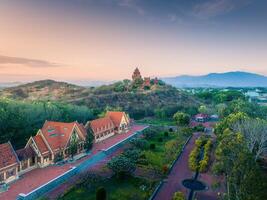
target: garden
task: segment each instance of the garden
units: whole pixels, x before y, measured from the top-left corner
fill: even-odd
[[[139,200],[148,199],[153,192],[157,184],[166,176],[171,165],[178,155],[181,150],[183,145],[188,137],[188,131],[187,134],[180,132],[174,132],[171,128],[170,130],[159,127],[151,127],[146,129],[141,137],[132,139],[124,152],[117,156],[112,158],[104,168],[110,170],[111,174],[111,177],[104,177],[106,176],[92,174],[84,176],[76,185],[67,191],[59,200],[78,199],[102,199]],[[156,176],[151,176],[152,174]]]

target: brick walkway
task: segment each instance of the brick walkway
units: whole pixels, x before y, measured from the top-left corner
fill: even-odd
[[[182,184],[182,180],[189,178],[193,176],[193,174],[188,167],[188,158],[191,151],[194,147],[195,140],[197,139],[198,135],[194,135],[186,146],[183,152],[178,160],[175,164],[171,172],[160,189],[154,200],[171,200],[173,196],[173,194],[177,191],[181,191],[187,195],[188,195],[188,191],[187,190]]]
[[[103,141],[93,145],[92,153],[86,157],[76,162],[77,163],[66,164],[63,166],[50,166],[42,169],[38,168],[31,171],[27,173],[22,176],[15,182],[11,184],[9,190],[6,192],[0,194],[0,199],[3,200],[15,200],[19,193],[28,193],[38,187],[44,184],[58,176],[69,170],[72,166],[76,166],[77,165],[83,161],[90,158],[98,152],[102,150],[107,149],[112,146],[132,135],[136,132],[141,130],[145,128],[145,126],[137,125],[136,125],[132,127],[132,128],[129,132],[124,134],[116,135]]]

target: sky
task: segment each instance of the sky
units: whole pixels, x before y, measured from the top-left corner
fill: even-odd
[[[134,68],[138,67],[144,76],[154,76],[163,77],[187,74],[194,75],[200,75],[212,72],[243,71],[253,72],[267,75],[267,0],[261,0],[0,0],[0,82],[25,82],[44,79],[52,79],[80,83],[92,80],[102,80],[106,81],[130,78]]]

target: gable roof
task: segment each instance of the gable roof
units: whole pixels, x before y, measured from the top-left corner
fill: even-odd
[[[35,156],[36,156],[36,155],[33,149],[29,146],[30,147],[26,147],[22,149],[17,150],[16,153],[18,157],[19,160],[21,161],[26,159],[31,158]]]
[[[120,124],[123,117],[124,116],[126,116],[125,112],[115,111],[109,111],[106,113],[106,117],[109,117],[113,122],[116,127],[118,127]]]
[[[75,128],[77,129],[78,133],[82,139],[85,139],[86,133],[86,132],[85,128],[81,128],[84,126],[76,122],[66,123],[62,122],[46,121],[41,130],[42,134],[52,150],[53,151],[55,151],[59,149],[64,149],[67,145],[72,133]]]
[[[34,136],[33,139],[38,148],[42,155],[49,153],[49,149],[45,143],[41,135],[37,134],[39,135]]]
[[[102,118],[98,118],[100,119],[93,120],[90,122],[90,126],[92,129],[94,133],[98,132],[99,129],[107,130],[108,129],[114,128],[114,124],[112,120],[108,117],[104,117]]]
[[[11,165],[18,164],[18,159],[16,154],[10,142],[7,143],[1,144],[0,145],[0,169],[7,167]]]

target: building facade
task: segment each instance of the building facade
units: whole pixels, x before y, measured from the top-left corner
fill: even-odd
[[[8,183],[17,179],[18,177],[18,172],[19,160],[10,142],[7,143],[1,144],[0,145],[0,183]]]
[[[122,133],[129,132],[128,131],[130,127],[130,120],[128,116],[125,112],[111,111],[110,111],[106,113],[105,117],[94,120],[87,123],[86,127],[90,127],[92,129],[94,137],[95,142],[98,142],[103,140],[116,134],[120,134]]]

